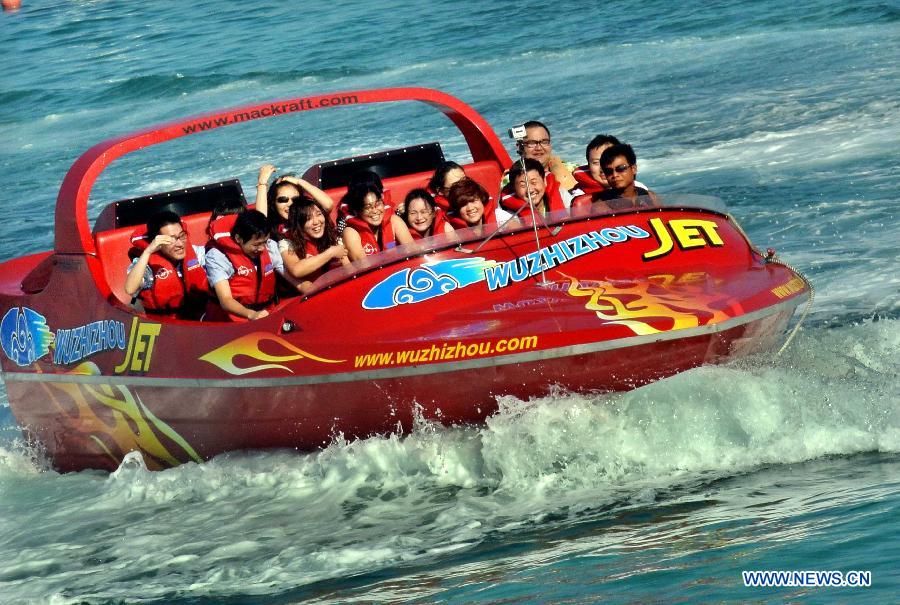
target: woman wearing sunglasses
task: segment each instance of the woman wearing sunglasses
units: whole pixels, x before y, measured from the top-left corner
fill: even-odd
[[[330,215],[334,206],[334,201],[322,190],[301,178],[288,174],[277,177],[270,187],[267,183],[276,169],[272,164],[264,164],[259,171],[257,184],[256,203],[256,209],[266,216],[270,229],[272,239],[279,240],[285,237],[290,207],[302,200],[315,200]]]
[[[608,148],[601,154],[600,165],[609,185],[608,189],[594,194],[593,198],[595,202],[602,201],[612,210],[618,210],[631,208],[650,207],[658,205],[658,200],[652,192],[636,184],[635,180],[638,171],[635,152],[629,144],[618,144]]]

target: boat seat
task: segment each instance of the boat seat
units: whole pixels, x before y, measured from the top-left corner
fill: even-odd
[[[101,263],[106,281],[115,297],[124,303],[129,304],[132,298],[124,292],[124,284],[127,269],[131,263],[131,259],[128,254],[131,247],[131,238],[138,227],[128,226],[96,233],[94,237],[98,256]],[[206,232],[209,216],[208,211],[182,217],[183,222],[188,233],[191,244],[196,245],[205,245],[208,239]]]

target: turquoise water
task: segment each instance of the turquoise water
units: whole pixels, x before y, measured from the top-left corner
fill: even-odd
[[[549,123],[557,152],[578,163],[591,136],[608,131],[636,146],[641,180],[661,192],[709,193],[723,197],[757,246],[775,248],[817,285],[816,306],[784,357],[762,356],[724,367],[704,367],[625,394],[583,395],[560,392],[535,401],[501,400],[502,411],[483,427],[447,429],[422,422],[408,439],[392,436],[332,445],[321,453],[238,453],[154,474],[129,463],[112,475],[87,472],[62,476],[46,470],[39,454],[23,447],[3,394],[0,410],[0,603],[592,602],[891,602],[900,594],[900,300],[897,143],[900,132],[900,9],[891,2],[721,2],[692,9],[664,2],[631,2],[583,7],[578,3],[424,3],[339,1],[298,6],[256,2],[25,2],[22,11],[0,15],[0,209],[0,259],[52,247],[52,209],[62,176],[78,155],[105,138],[171,119],[225,107],[322,92],[402,85],[439,87],[473,105],[499,132],[530,117]],[[91,215],[113,199],[236,177],[252,193],[257,166],[269,160],[286,171],[354,153],[440,139],[449,158],[467,159],[448,121],[418,106],[394,109],[332,110],[229,128],[133,154],[104,172],[92,193]],[[871,588],[744,588],[740,570],[871,570]]]

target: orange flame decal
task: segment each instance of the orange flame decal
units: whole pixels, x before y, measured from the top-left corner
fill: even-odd
[[[116,464],[120,463],[125,454],[132,451],[141,451],[148,468],[155,470],[178,465],[189,460],[203,461],[194,449],[170,426],[157,418],[142,402],[139,397],[124,386],[103,384],[98,385],[69,383],[44,383],[44,388],[59,411],[58,419],[69,425],[68,438],[79,436],[89,439],[102,452]],[[77,375],[101,375],[99,368],[92,362],[83,362],[67,373]],[[170,449],[178,451],[178,455],[172,453]]]
[[[740,313],[740,307],[733,299],[704,291],[707,275],[694,273],[677,278],[671,275],[652,275],[647,281],[633,282],[611,282],[596,281],[583,283],[579,279],[564,275],[570,282],[567,292],[572,297],[588,297],[585,308],[595,312],[597,317],[609,323],[627,327],[637,335],[647,335],[668,331],[719,323],[731,317],[723,308],[730,308]],[[672,327],[660,328],[650,324],[664,319],[670,321]]]
[[[284,339],[265,332],[257,332],[243,336],[224,345],[200,357],[200,360],[208,362],[233,375],[241,375],[271,369],[281,369],[293,374],[293,370],[281,363],[293,361],[300,359],[308,359],[322,363],[341,363],[346,360],[333,360],[319,357],[296,347]],[[280,363],[264,363],[247,367],[238,367],[234,361],[238,356],[245,356],[263,362],[282,362]],[[274,343],[290,353],[276,354],[263,352],[259,346],[264,342]]]

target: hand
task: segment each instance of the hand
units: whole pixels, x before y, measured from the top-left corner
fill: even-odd
[[[159,234],[152,240],[147,249],[149,253],[153,253],[160,249],[163,246],[172,245],[176,241],[172,237],[167,235]]]
[[[276,170],[275,166],[271,164],[265,164],[259,169],[258,178],[258,184],[268,183],[268,182],[272,175]]]
[[[341,244],[337,244],[330,247],[329,250],[333,259],[337,259],[339,260],[347,256],[348,253],[345,247]]]
[[[251,321],[261,319],[267,317],[269,314],[267,310],[263,310],[259,311],[253,311],[247,318]]]

